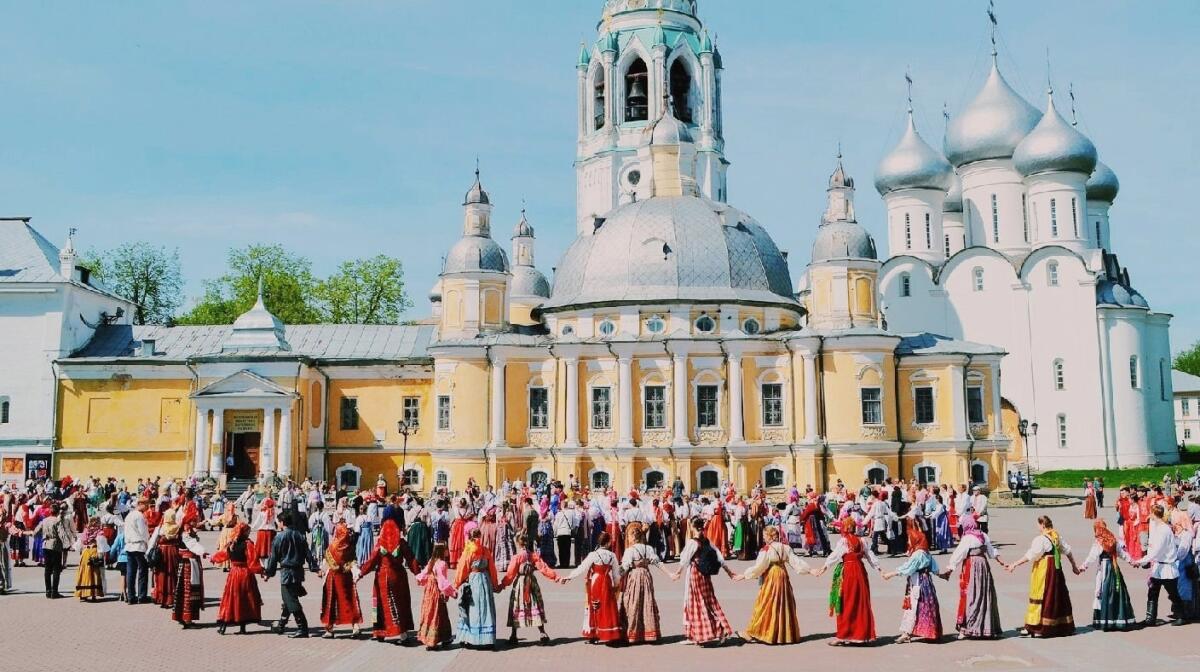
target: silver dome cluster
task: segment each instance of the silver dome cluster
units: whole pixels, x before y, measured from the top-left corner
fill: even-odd
[[[949,190],[954,173],[950,163],[938,152],[925,142],[915,128],[911,109],[908,116],[906,129],[898,144],[881,161],[876,170],[875,186],[880,195],[906,189],[935,189],[943,191]]]
[[[1011,157],[1017,146],[1038,124],[1042,114],[1013,90],[993,63],[990,73],[982,89],[961,113],[952,118],[947,128],[944,144],[945,155],[952,164],[960,167],[966,164],[982,160]]]
[[[1064,119],[1056,110],[1051,90],[1048,94],[1047,108],[1038,124],[1017,146],[1013,154],[1014,167],[1024,176],[1049,172],[1075,172],[1090,175],[1097,165],[1097,152],[1093,143]]]

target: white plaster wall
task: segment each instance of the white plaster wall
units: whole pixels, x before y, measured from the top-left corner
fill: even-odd
[[[942,210],[945,193],[930,189],[907,189],[887,194],[884,199],[887,208],[889,225],[889,251],[894,255],[911,255],[935,263],[940,262],[944,257]],[[911,242],[906,235],[905,215],[908,215],[911,228]],[[929,235],[927,240],[925,222],[926,214],[930,219]]]
[[[986,246],[1012,254],[1020,253],[1031,248],[1024,238],[1021,197],[1026,191],[1021,175],[1014,169],[1010,159],[994,159],[969,164],[960,169],[963,188],[964,221],[967,231],[967,246]],[[996,194],[999,219],[999,243],[995,242],[993,235],[991,201],[991,194]]]

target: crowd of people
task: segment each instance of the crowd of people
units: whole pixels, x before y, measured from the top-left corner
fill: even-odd
[[[792,576],[831,574],[828,608],[837,628],[831,646],[864,645],[877,640],[869,572],[904,583],[899,642],[942,640],[944,631],[935,579],[958,575],[954,629],[959,639],[993,639],[1003,633],[993,571],[1031,564],[1030,594],[1021,635],[1050,638],[1074,633],[1075,623],[1065,572],[1096,571],[1092,624],[1099,630],[1125,630],[1157,624],[1161,591],[1170,599],[1169,621],[1177,626],[1200,616],[1195,525],[1200,523],[1200,502],[1157,489],[1122,488],[1116,502],[1117,534],[1096,515],[1103,487],[1088,483],[1084,514],[1095,519],[1090,551],[1080,559],[1045,515],[1026,553],[1006,564],[989,537],[988,496],[982,489],[897,481],[851,488],[839,481],[827,493],[796,487],[769,495],[760,484],[742,494],[726,483],[710,494],[687,493],[681,480],[646,491],[589,491],[572,476],[565,482],[509,483],[482,488],[472,481],[462,493],[390,491],[382,476],[372,490],[349,491],[313,481],[259,484],[232,501],[203,481],[146,479],[130,485],[115,479],[29,483],[0,491],[0,591],[12,590],[12,567],[33,563],[44,568],[46,598],[60,598],[60,578],[70,551],[79,553],[73,595],[84,602],[109,596],[109,569],[121,578],[120,599],[130,605],[156,604],[184,629],[198,622],[205,607],[205,564],[227,573],[215,619],[220,633],[264,623],[260,583],[278,580],[282,612],[268,626],[277,633],[309,638],[309,621],[302,604],[308,571],[320,577],[320,634],[330,639],[348,627],[353,638],[366,626],[374,638],[435,649],[454,645],[493,648],[506,630],[515,644],[522,629],[536,629],[539,643],[550,643],[540,582],[584,582],[581,634],[588,642],[614,645],[661,641],[663,637],[654,573],[683,584],[683,634],[690,643],[715,647],[734,640],[787,645],[801,640]],[[721,607],[712,578],[723,573],[734,581],[757,580],[758,592],[748,625],[735,631]],[[1150,570],[1145,617],[1134,613],[1122,564]],[[211,552],[200,543],[201,530],[220,530]],[[364,609],[356,585],[366,580],[372,600]],[[904,559],[890,570],[880,560],[884,556]],[[421,594],[418,614],[411,608],[411,590]],[[729,562],[735,559],[752,563],[740,573]]]

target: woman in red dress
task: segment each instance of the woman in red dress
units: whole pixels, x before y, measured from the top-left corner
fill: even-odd
[[[449,563],[450,568],[456,568],[466,543],[465,525],[469,517],[469,512],[465,498],[455,508],[455,517],[451,523],[448,541]]]
[[[376,573],[372,583],[373,631],[374,638],[381,642],[390,637],[402,637],[402,642],[408,644],[409,634],[414,628],[411,606],[407,570],[417,571],[415,558],[395,521],[390,519],[383,522],[379,538],[367,561],[360,569],[360,578],[373,571]]]
[[[724,507],[721,501],[717,499],[714,504],[711,518],[707,522],[706,531],[706,535],[710,542],[723,558],[729,558],[729,548],[725,523]]]
[[[854,533],[854,524],[844,520],[841,527],[841,536],[824,566],[814,574],[818,576],[831,566],[835,566],[829,601],[830,615],[836,617],[837,630],[835,638],[827,643],[834,646],[871,643],[876,637],[875,623],[871,603],[870,588],[864,564],[864,559],[878,571],[882,570],[871,548],[863,543],[861,538]]]
[[[261,618],[262,599],[255,574],[262,574],[263,569],[259,563],[257,550],[250,538],[250,527],[244,523],[236,523],[230,534],[231,541],[223,548],[212,555],[210,559],[216,567],[228,562],[228,574],[218,610],[218,633],[224,635],[228,626],[237,624],[241,634],[245,634],[247,624],[260,622]]]
[[[172,608],[174,594],[173,585],[180,558],[180,527],[177,521],[182,512],[178,507],[167,508],[161,515],[161,524],[157,527],[156,544],[160,557],[157,567],[153,572],[153,587],[152,598],[154,602],[164,609]]]
[[[416,582],[424,588],[417,639],[429,650],[434,650],[453,641],[451,625],[446,604],[448,598],[456,596],[457,591],[449,575],[447,547],[443,544],[435,544],[432,549],[431,559],[422,572],[416,576]]]
[[[333,630],[336,625],[352,625],[352,637],[357,639],[362,621],[362,616],[354,583],[353,573],[355,568],[355,549],[350,537],[350,531],[344,522],[339,522],[335,528],[329,549],[326,552],[321,617],[325,630],[324,638],[331,640],[334,636]]]
[[[622,630],[616,592],[620,577],[620,565],[617,557],[610,548],[612,541],[608,532],[602,532],[598,538],[598,548],[582,560],[580,564],[565,580],[569,581],[586,574],[585,592],[587,601],[581,635],[591,644],[603,642],[611,645],[621,642]]]

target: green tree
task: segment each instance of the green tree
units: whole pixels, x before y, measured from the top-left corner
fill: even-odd
[[[90,250],[82,256],[82,262],[102,284],[117,294],[134,302],[136,306],[133,318],[135,324],[164,324],[172,321],[183,300],[183,283],[181,265],[178,250],[171,250],[142,241],[126,243],[105,251]]]
[[[317,284],[316,293],[327,321],[335,323],[380,324],[395,324],[399,322],[400,316],[411,304],[405,292],[402,262],[398,259],[384,255],[378,255],[371,258],[347,261],[342,263],[335,274]]]
[[[312,272],[311,262],[306,258],[292,254],[279,245],[251,245],[228,253],[228,272],[218,279],[204,281],[204,294],[193,309],[177,320],[182,324],[232,324],[237,317],[251,308],[256,300],[259,280],[263,283],[264,304],[286,324],[309,324],[321,321],[322,314],[315,300],[315,289],[318,283]]]
[[[1196,376],[1200,376],[1200,341],[1197,341],[1188,349],[1178,354],[1175,358],[1173,364],[1173,368]]]

